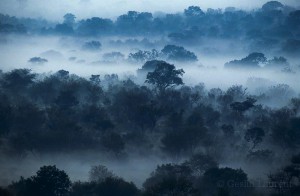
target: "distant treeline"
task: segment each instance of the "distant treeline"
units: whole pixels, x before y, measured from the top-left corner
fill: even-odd
[[[193,44],[198,44],[201,40],[209,38],[232,39],[247,40],[253,42],[253,45],[261,49],[274,47],[281,43],[285,51],[295,53],[300,51],[300,11],[295,8],[284,5],[276,1],[272,1],[263,5],[262,8],[250,11],[246,11],[231,7],[223,10],[219,9],[208,9],[205,11],[197,6],[191,6],[185,9],[183,13],[173,14],[162,14],[154,17],[153,13],[130,11],[126,14],[120,16],[114,21],[110,19],[95,17],[80,20],[76,20],[76,16],[70,13],[66,14],[62,23],[56,24],[45,20],[24,18],[18,18],[5,15],[0,15],[0,32],[5,33],[21,33],[49,35],[91,36],[115,35],[134,36],[159,36],[164,35],[174,42]]]

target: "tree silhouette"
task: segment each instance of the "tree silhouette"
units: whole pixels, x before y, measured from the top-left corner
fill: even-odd
[[[36,192],[38,196],[39,195],[48,196],[62,196],[67,195],[71,186],[71,182],[68,176],[63,170],[59,170],[56,166],[43,166],[37,171],[36,175],[31,178],[32,180],[33,187],[35,188],[34,192]]]
[[[12,184],[10,187],[17,196],[42,196],[40,195],[47,196],[67,196],[69,193],[71,186],[71,182],[67,174],[62,170],[57,169],[55,165],[53,166],[44,166],[39,169],[35,175],[29,178],[25,179],[22,176],[19,181]]]
[[[115,176],[112,171],[109,171],[106,166],[100,165],[96,165],[98,166],[92,166],[89,172],[89,180],[93,182],[93,181],[96,182],[102,182],[106,180],[106,178],[111,178]]]
[[[177,85],[181,85],[184,84],[181,77],[185,72],[181,69],[176,70],[175,66],[167,63],[165,62],[157,64],[157,65],[154,71],[147,74],[147,78],[145,82],[151,84],[155,85],[160,92],[164,92],[168,87],[172,87]]]
[[[19,92],[26,89],[28,86],[34,83],[34,79],[36,78],[36,74],[30,72],[32,71],[28,69],[15,69],[10,72],[6,73],[3,75],[3,79],[2,86],[3,88],[13,92],[14,91],[15,93],[15,91]]]
[[[248,129],[246,132],[246,133],[244,137],[247,142],[252,142],[253,144],[252,149],[254,149],[258,144],[262,142],[263,138],[265,135],[265,134],[264,130],[258,127],[253,127],[255,128]]]
[[[73,26],[74,25],[76,16],[75,15],[71,13],[68,13],[63,16],[64,20],[64,23],[70,26]]]
[[[169,164],[165,164],[165,165],[158,166],[154,172],[151,175],[145,182],[143,186],[145,189],[145,196],[164,195],[170,195],[183,196],[190,195],[195,192],[192,181],[191,170],[188,166],[182,165]]]
[[[192,52],[187,50],[183,47],[174,45],[166,45],[161,51],[163,56],[165,56],[167,60],[179,61],[188,62],[193,62],[198,60],[196,55]]]
[[[266,63],[267,61],[267,59],[263,53],[254,52],[254,53],[249,54],[247,57],[243,58],[240,60],[234,60],[229,62],[225,64],[225,67],[230,68],[260,68],[260,65]]]

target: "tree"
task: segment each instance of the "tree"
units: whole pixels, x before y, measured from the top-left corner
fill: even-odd
[[[185,49],[184,47],[172,45],[166,45],[161,51],[163,56],[165,56],[167,60],[179,61],[186,62],[193,62],[198,61],[197,56],[192,52]]]
[[[159,52],[157,50],[153,49],[150,51],[145,51],[139,50],[138,52],[134,53],[130,53],[128,57],[129,60],[133,62],[144,63],[144,62],[154,60],[158,58],[159,56]]]
[[[164,165],[158,166],[148,179],[144,182],[143,186],[145,189],[145,196],[165,195],[188,196],[192,195],[195,191],[193,187],[191,172],[190,168],[184,165],[166,164]]]
[[[252,98],[247,98],[247,100],[242,102],[235,102],[231,104],[230,105],[230,106],[234,111],[241,112],[241,113],[246,111],[251,108],[254,107],[254,102],[255,104],[256,100]]]
[[[100,49],[102,45],[99,41],[89,41],[91,42],[87,42],[81,47],[85,50],[94,51],[100,50]]]
[[[201,9],[200,7],[196,6],[189,6],[188,8],[184,10],[184,12],[185,16],[190,17],[196,17],[203,16],[205,14]]]
[[[104,34],[107,34],[111,32],[113,28],[113,21],[109,19],[105,19],[97,17],[92,17],[92,18],[84,20],[81,20],[78,25],[77,32],[79,35],[86,36],[96,36]]]
[[[83,123],[83,126],[90,129],[94,129],[99,132],[108,130],[113,128],[114,126],[114,125],[111,121],[108,115],[108,113],[104,108],[98,107],[95,105],[89,105],[91,106],[86,106],[85,108],[81,110],[81,117],[82,115],[81,123]]]
[[[15,69],[3,75],[2,88],[3,86],[3,88],[12,92],[18,92],[24,90],[30,85],[34,83],[34,79],[36,78],[36,74],[31,73],[31,70],[29,69]]]
[[[89,172],[89,180],[92,182],[102,182],[106,180],[108,178],[113,178],[115,176],[112,171],[109,171],[106,166],[100,165],[96,165],[98,166],[92,166]]]
[[[56,33],[63,35],[72,35],[74,33],[74,29],[70,26],[69,25],[64,23],[65,24],[58,24],[56,25],[54,30],[55,30]]]
[[[64,23],[70,26],[73,26],[74,25],[76,16],[75,15],[71,13],[66,13],[68,14],[65,14],[63,18],[64,18]]]
[[[147,74],[147,78],[145,82],[151,84],[156,85],[157,89],[161,92],[164,92],[168,87],[172,87],[178,85],[182,85],[184,84],[181,77],[185,72],[181,69],[176,70],[174,65],[169,64],[165,62],[163,62],[159,64],[158,63],[154,71]]]
[[[9,192],[10,191],[4,188],[0,187],[0,195],[3,196],[14,196]]]
[[[283,4],[277,1],[270,1],[266,3],[262,6],[262,10],[267,12],[269,11],[278,10],[282,10],[284,6]]]
[[[152,14],[147,12],[143,12],[141,13],[134,11],[128,11],[128,13],[120,16],[117,18],[116,23],[117,30],[122,34],[138,34],[143,33],[144,35],[150,31],[151,26],[153,18]]]
[[[44,166],[39,169],[39,171],[37,171],[36,175],[31,178],[32,180],[33,185],[36,189],[38,195],[51,196],[60,196],[67,195],[69,191],[71,186],[71,182],[67,174],[63,170],[59,170],[55,165],[53,166]]]
[[[64,70],[60,70],[56,72],[55,75],[56,76],[60,79],[67,79],[69,76],[69,71]]]
[[[67,196],[69,193],[71,186],[71,182],[67,174],[62,170],[57,169],[55,165],[53,166],[44,166],[39,169],[35,175],[29,178],[25,179],[22,176],[21,179],[17,182],[13,183],[10,187],[14,193],[18,196],[42,196],[40,195],[47,196]]]
[[[289,67],[289,64],[286,58],[279,56],[281,57],[274,57],[273,59],[269,60],[268,61],[266,65],[267,69],[268,67],[271,68],[282,68]]]
[[[202,154],[203,153],[200,153],[193,155],[189,160],[183,163],[185,165],[189,167],[192,171],[194,176],[199,176],[203,175],[203,173],[209,169],[213,168],[217,168],[218,166],[218,164],[214,158],[208,155]]]
[[[153,72],[159,64],[164,64],[167,62],[160,60],[149,60],[151,61],[147,61],[146,64],[145,62],[141,69],[138,69],[137,72],[139,75],[143,75],[146,74],[146,76],[148,72]]]
[[[89,79],[92,84],[96,85],[100,85],[101,82],[100,75],[91,75],[91,77]]]
[[[247,142],[252,142],[253,144],[252,149],[254,149],[258,144],[262,142],[263,138],[265,135],[265,134],[264,130],[258,127],[255,127],[247,130],[245,135],[244,138]]]
[[[225,65],[226,68],[260,68],[260,65],[266,63],[267,61],[267,59],[263,53],[254,52],[254,53],[249,54],[248,56],[240,60],[234,60],[227,63]]]
[[[56,98],[55,103],[57,105],[61,108],[65,108],[64,109],[73,107],[78,105],[79,103],[76,96],[75,95],[74,90],[72,89],[68,89],[61,91],[58,97]]]

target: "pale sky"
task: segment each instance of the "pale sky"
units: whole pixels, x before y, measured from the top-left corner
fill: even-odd
[[[190,5],[195,5],[200,7],[205,10],[208,8],[224,8],[233,6],[236,7],[249,10],[250,9],[260,8],[265,3],[269,0],[0,0],[0,13],[18,16],[19,17],[29,17],[36,18],[40,17],[52,20],[61,20],[64,14],[70,12],[75,14],[79,19],[93,16],[97,16],[107,18],[114,18],[119,15],[125,13],[129,10],[144,11],[152,12],[161,11],[171,13],[181,12]],[[281,0],[280,2],[286,5],[300,7],[300,0]]]

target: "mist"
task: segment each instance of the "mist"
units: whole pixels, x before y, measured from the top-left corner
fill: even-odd
[[[18,196],[59,195],[124,195],[128,196],[171,195],[297,195],[299,189],[300,145],[300,42],[299,3],[295,0],[269,1],[193,1],[170,1],[126,0],[106,2],[91,0],[59,1],[53,0],[45,2],[34,0],[1,0],[0,5],[0,195]]]

